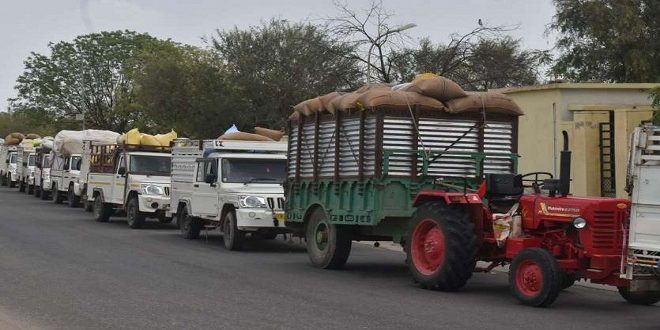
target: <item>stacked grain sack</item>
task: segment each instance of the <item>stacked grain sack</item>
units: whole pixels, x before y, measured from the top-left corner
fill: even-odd
[[[57,133],[52,142],[52,150],[56,153],[64,155],[82,154],[84,141],[90,141],[101,144],[114,144],[116,141],[119,134],[115,132],[104,130],[90,130],[78,131],[64,130]]]
[[[123,145],[140,145],[144,146],[165,147],[169,147],[172,141],[178,137],[176,132],[172,129],[169,133],[152,135],[144,133],[139,132],[139,128],[135,128],[123,134],[118,136],[116,140],[117,143]]]
[[[25,137],[22,133],[14,132],[16,133],[11,133],[5,137],[4,142],[5,145],[19,145]]]
[[[221,140],[233,140],[256,141],[280,141],[284,135],[283,131],[274,130],[261,127],[254,127],[254,133],[243,132],[241,131],[225,133],[217,139]]]
[[[353,92],[343,93],[334,92],[304,101],[296,105],[290,119],[295,120],[300,116],[310,116],[325,111],[333,114],[339,111],[344,111],[370,109],[387,109],[408,110],[412,111],[413,107],[417,107],[451,113],[478,112],[486,109],[490,112],[500,112],[521,115],[522,111],[509,97],[503,94],[492,92],[465,92],[459,85],[447,78],[433,74],[426,73],[418,75],[412,82],[392,86],[387,84],[370,84],[362,87]]]

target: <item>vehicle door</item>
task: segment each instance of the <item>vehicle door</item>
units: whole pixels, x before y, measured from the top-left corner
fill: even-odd
[[[212,159],[198,159],[196,162],[196,173],[193,185],[191,206],[194,214],[208,218],[213,218],[218,216],[219,212],[217,187],[218,183],[218,161],[217,157]]]
[[[73,156],[69,156],[64,158],[64,162],[61,177],[62,178],[58,180],[58,187],[60,191],[68,190],[68,182],[69,184],[71,174],[70,173],[72,161]]]
[[[53,162],[51,169],[51,185],[57,183],[59,187],[61,183],[61,179],[64,166],[64,158],[60,155],[55,156]]]
[[[123,153],[119,153],[117,157],[117,161],[116,161],[113,175],[111,188],[112,190],[111,194],[113,203],[122,204],[124,203],[124,197],[128,172],[128,168],[126,164],[125,158]]]

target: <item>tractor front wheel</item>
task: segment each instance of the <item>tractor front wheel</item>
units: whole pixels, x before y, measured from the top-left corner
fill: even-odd
[[[431,202],[419,206],[413,216],[409,238],[406,241],[407,262],[411,273],[415,281],[425,288],[446,291],[454,291],[463,287],[472,275],[476,263],[477,241],[474,226],[464,209],[456,207],[451,207],[441,202]]]
[[[631,292],[628,287],[618,287],[619,294],[628,302],[635,305],[652,305],[660,301],[660,292],[656,291],[649,291]]]
[[[553,255],[546,250],[539,248],[528,248],[523,250],[515,256],[511,264],[509,272],[509,284],[513,294],[523,304],[536,307],[545,307],[551,305],[557,297],[561,288],[561,273],[557,262]]]
[[[311,262],[316,267],[326,269],[337,269],[343,267],[347,260],[350,254],[352,243],[352,238],[350,233],[345,226],[338,226],[329,222],[326,213],[321,209],[317,207],[309,216],[306,229],[306,238],[307,252]]]

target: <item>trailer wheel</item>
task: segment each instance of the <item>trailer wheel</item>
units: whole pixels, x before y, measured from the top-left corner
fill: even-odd
[[[105,203],[101,194],[95,195],[93,211],[94,217],[97,222],[108,222],[112,212],[111,206]]]
[[[237,225],[236,216],[234,211],[229,211],[225,216],[223,223],[223,239],[225,247],[229,250],[236,251],[240,250],[242,247],[244,239],[244,233],[238,229]]]
[[[130,198],[127,207],[127,216],[128,224],[130,228],[137,229],[141,228],[144,224],[146,217],[144,213],[139,211],[139,202],[136,196]]]
[[[58,188],[57,184],[53,184],[51,191],[52,197],[52,201],[56,204],[60,204],[62,203],[64,198]]]
[[[474,226],[463,209],[448,206],[441,202],[431,202],[419,206],[413,215],[409,237],[406,241],[406,257],[409,269],[415,281],[425,288],[446,291],[454,291],[463,287],[472,275],[476,264],[477,240],[474,230]]]
[[[326,269],[338,269],[344,266],[350,254],[352,243],[351,233],[343,226],[338,226],[329,222],[326,213],[320,208],[316,208],[310,215],[307,221],[306,228],[306,237],[307,253],[312,264],[316,267]]]
[[[561,273],[556,260],[549,251],[539,248],[526,248],[516,255],[512,261],[509,273],[509,284],[513,294],[523,304],[536,307],[545,307],[551,305],[555,300],[559,294],[560,288]]]
[[[195,217],[190,216],[187,211],[186,207],[182,207],[179,211],[177,215],[178,218],[177,221],[179,224],[181,233],[183,238],[188,239],[195,239],[199,238],[200,233],[202,226],[201,220]]]
[[[635,305],[651,305],[655,304],[660,301],[660,292],[656,291],[651,291],[631,292],[628,287],[617,287],[620,295],[628,302]]]
[[[70,185],[67,192],[67,203],[69,207],[74,208],[78,207],[80,203],[80,197],[76,196],[75,194],[73,185]]]

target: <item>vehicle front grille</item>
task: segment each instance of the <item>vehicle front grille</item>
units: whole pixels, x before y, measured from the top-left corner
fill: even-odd
[[[268,197],[267,199],[268,207],[271,209],[280,210],[284,209],[284,198],[280,197],[276,198],[276,199],[272,197]]]
[[[593,236],[592,239],[593,249],[621,249],[622,245],[622,222],[625,217],[625,212],[621,211],[617,212],[611,211],[595,211],[593,221],[591,227]]]

